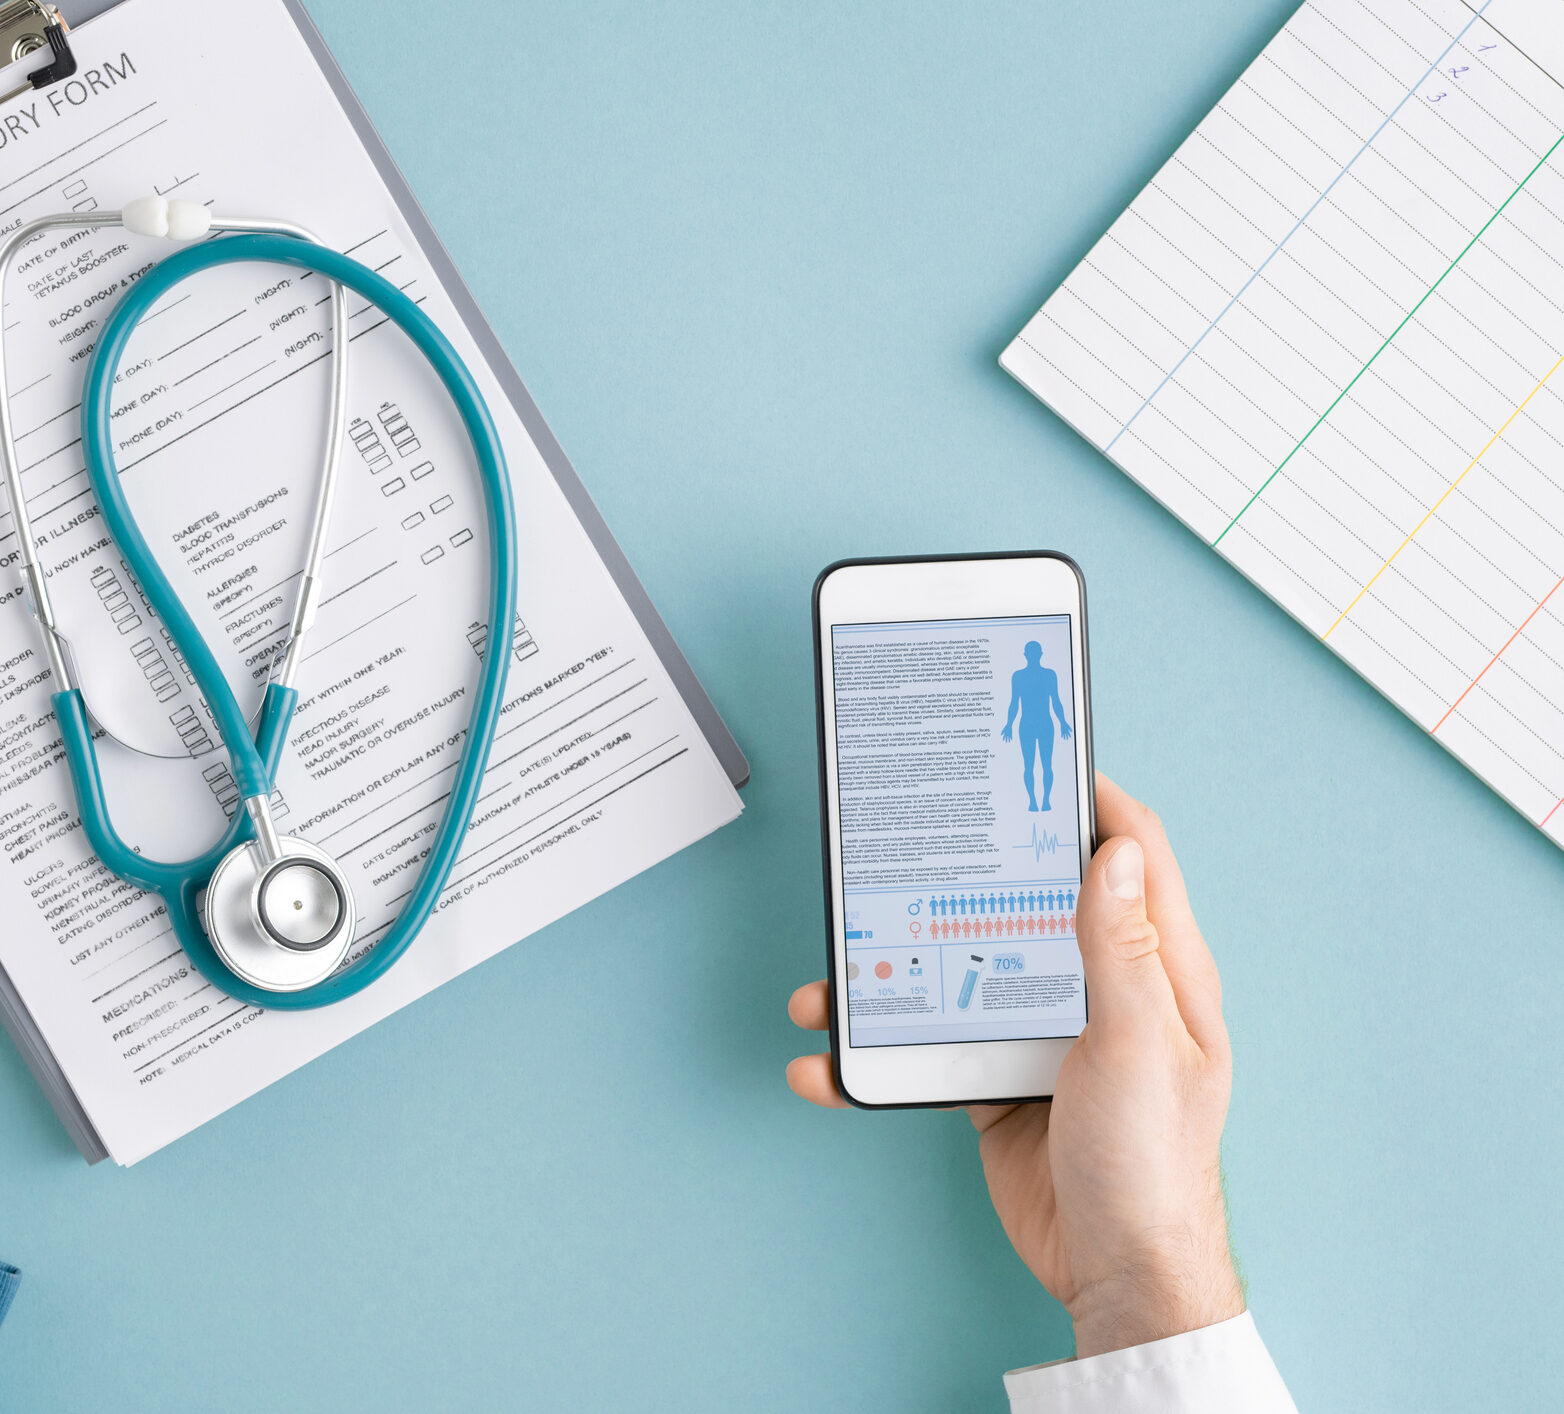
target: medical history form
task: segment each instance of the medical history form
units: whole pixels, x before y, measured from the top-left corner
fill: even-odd
[[[318,1012],[262,1011],[226,998],[187,964],[158,900],[111,876],[83,839],[48,695],[53,689],[19,589],[0,585],[0,1010],[88,1156],[143,1157],[436,986],[736,817],[736,751],[509,367],[378,149],[371,150],[296,9],[284,0],[231,0],[193,10],[181,0],[124,0],[71,32],[77,75],[0,108],[0,231],[54,210],[112,209],[151,193],[301,222],[412,296],[451,339],[479,382],[506,449],[518,517],[520,584],[507,698],[471,831],[434,916],[396,968],[364,993]],[[436,379],[383,314],[353,297],[347,442],[320,609],[272,805],[281,830],[317,841],[347,867],[360,906],[355,958],[391,924],[416,876],[446,800],[486,642],[487,545],[482,500],[463,429]],[[113,446],[137,518],[229,677],[253,707],[288,628],[310,515],[329,391],[330,291],[318,275],[240,264],[200,275],[160,301],[134,336],[117,378]],[[3,314],[21,462],[58,617],[96,719],[106,789],[122,831],[150,854],[177,859],[212,843],[239,795],[189,672],[105,533],[82,467],[79,401],[93,342],[117,300],[165,252],[116,228],[43,237],[19,255]],[[0,560],[16,561],[9,507],[0,519]],[[166,758],[133,754],[110,736]]]
[[[1308,0],[1003,353],[1002,365],[1552,839],[1564,844],[1564,377],[1564,7],[1555,0]]]

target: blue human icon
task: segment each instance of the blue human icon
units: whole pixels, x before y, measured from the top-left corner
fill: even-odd
[[[1031,812],[1048,811],[1053,783],[1053,713],[1057,713],[1061,740],[1069,740],[1072,733],[1059,692],[1057,675],[1053,670],[1042,666],[1042,647],[1037,641],[1030,641],[1023,647],[1027,666],[1012,673],[1012,692],[1006,722],[1001,732],[1002,741],[1011,742],[1018,711],[1020,715],[1020,744],[1023,757],[1023,777]],[[1041,757],[1043,781],[1043,801],[1039,807],[1035,791],[1035,763]]]
[[[1075,895],[1073,889],[1068,892],[1067,901],[1067,907],[1073,909],[1075,904]]]
[[[1026,906],[1029,911],[1033,910],[1036,906],[1035,900],[1035,896],[1031,891],[1026,896]]]
[[[977,911],[981,914],[988,912],[987,901],[984,896],[980,895],[976,899]]]
[[[990,913],[997,912],[995,896],[991,893],[988,897],[988,908]]]
[[[957,901],[959,905],[960,913],[964,916],[967,912],[967,900],[965,896],[960,896]]]
[[[1054,907],[1054,893],[1050,890],[1047,895],[1047,908],[1051,911]]]

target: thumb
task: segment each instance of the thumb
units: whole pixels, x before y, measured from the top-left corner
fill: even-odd
[[[1158,932],[1146,912],[1144,854],[1138,841],[1124,836],[1104,843],[1093,857],[1082,883],[1077,919],[1077,937],[1084,964],[1090,1029],[1099,1036],[1140,1032],[1179,1017],[1176,1001],[1160,957]]]

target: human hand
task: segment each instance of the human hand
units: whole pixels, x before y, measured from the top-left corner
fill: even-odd
[[[1008,743],[1012,740],[1012,727],[1009,722],[1001,729],[1001,740]]]
[[[1061,719],[1061,740],[1069,740],[1072,734],[1072,730],[1069,724]]]
[[[1193,918],[1175,858],[1157,817],[1099,773],[1096,780],[1099,833],[1105,837],[1082,882],[1076,921],[1089,998],[1089,1024],[1063,1060],[1052,1103],[970,1107],[992,1200],[1008,1236],[1030,1270],[1071,1313],[1080,1358],[1208,1326],[1241,1313],[1245,1303],[1229,1251],[1218,1152],[1230,1093],[1231,1064],[1216,967]],[[788,1067],[788,1084],[801,1096],[825,1107],[846,1104],[835,1089],[829,1054],[798,1057]],[[823,981],[799,988],[788,1005],[794,1023],[816,1030],[827,1027],[828,989]]]

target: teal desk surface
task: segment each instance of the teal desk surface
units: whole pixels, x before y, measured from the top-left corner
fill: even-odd
[[[1001,1411],[1003,1369],[1068,1354],[1069,1323],[1015,1259],[986,1200],[973,1132],[959,1113],[816,1113],[788,1094],[782,1066],[806,1045],[783,1015],[788,991],[823,967],[808,591],[818,568],[840,555],[1055,546],[1078,558],[1090,586],[1099,763],[1164,815],[1224,976],[1237,1082],[1225,1148],[1234,1232],[1257,1318],[1303,1409],[1553,1408],[1561,1240],[1558,1054],[1564,857],[997,368],[997,353],[1289,15],[1287,0],[1079,0],[989,4],[478,3],[447,14],[411,0],[310,0],[313,13],[606,516],[754,763],[741,822],[443,989],[132,1170],[82,1165],[10,1046],[0,1042],[0,1253],[26,1276],[0,1337],[0,1407],[14,1411],[337,1410]]]

